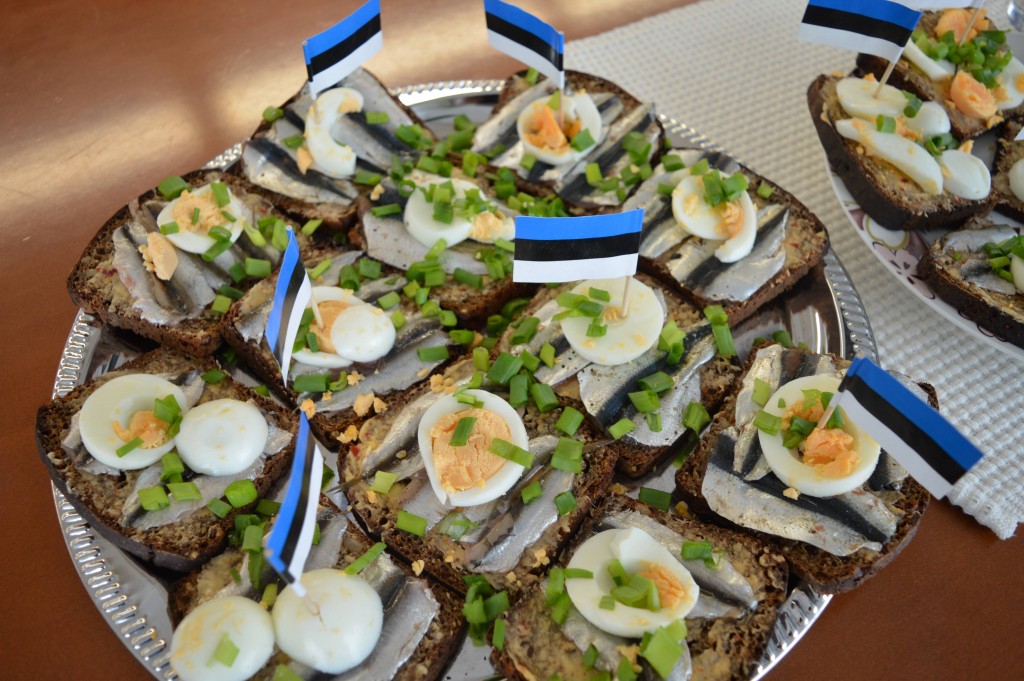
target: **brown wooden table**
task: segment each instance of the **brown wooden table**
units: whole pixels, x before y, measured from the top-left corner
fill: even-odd
[[[34,449],[33,428],[35,409],[49,398],[60,352],[75,312],[65,292],[65,276],[91,235],[119,207],[166,176],[194,169],[253,130],[264,107],[287,99],[305,79],[300,43],[356,7],[360,1],[179,0],[172,3],[63,0],[33,3],[3,0],[0,24],[0,213],[3,425],[0,450],[6,460],[0,484],[3,559],[0,564],[6,607],[0,622],[0,679],[149,678],[96,612],[73,569],[55,519],[49,481]],[[915,540],[894,563],[855,592],[836,599],[800,644],[768,677],[774,679],[1010,679],[1024,675],[1024,648],[1017,640],[1024,618],[1024,540],[1003,541],[949,504],[936,501],[926,515]],[[384,50],[366,65],[390,85],[467,78],[503,78],[518,65],[487,46],[480,0],[383,0]],[[688,3],[684,0],[520,1],[521,5],[565,30],[570,41]]]

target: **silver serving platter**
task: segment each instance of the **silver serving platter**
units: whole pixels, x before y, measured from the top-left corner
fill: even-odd
[[[73,564],[96,608],[123,644],[154,677],[171,681],[178,678],[169,665],[169,645],[173,629],[167,611],[167,577],[146,567],[95,532],[57,488],[51,484],[58,519]],[[767,306],[735,332],[738,350],[745,354],[754,338],[782,327],[788,328],[795,342],[804,342],[813,350],[848,357],[858,355],[877,360],[876,346],[863,304],[839,258],[830,250],[825,254],[823,274],[807,279],[781,300]],[[62,352],[52,396],[62,396],[79,384],[112,369],[144,349],[136,346],[133,338],[103,326],[97,319],[79,310]],[[392,90],[441,136],[448,133],[455,115],[463,114],[478,122],[487,117],[496,100],[503,81],[455,81],[402,87]],[[816,592],[807,585],[798,582],[782,606],[770,640],[752,678],[761,679],[797,644],[833,598]],[[495,677],[488,660],[489,648],[476,648],[467,640],[444,678],[478,681]],[[688,126],[664,115],[660,117],[674,145],[720,150],[715,143]],[[206,167],[224,168],[240,158],[240,143],[214,158]]]

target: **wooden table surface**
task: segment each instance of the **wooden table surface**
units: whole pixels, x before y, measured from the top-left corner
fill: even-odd
[[[0,570],[8,607],[0,623],[0,677],[7,679],[105,678],[145,679],[148,675],[116,638],[92,604],[75,573],[56,522],[48,478],[34,447],[33,425],[36,408],[49,399],[60,352],[75,312],[65,292],[65,276],[91,236],[121,205],[170,174],[188,172],[252,132],[264,107],[287,99],[305,79],[300,43],[354,9],[359,1],[179,0],[170,4],[119,0],[23,2],[4,1],[0,30],[0,70],[3,88],[0,113],[0,249],[3,416],[0,451],[7,461],[0,482],[3,559]],[[893,564],[853,593],[836,598],[804,639],[770,674],[769,679],[1021,679],[1024,651],[1017,634],[1024,622],[1024,540],[1003,541],[947,502],[933,502],[913,542]],[[366,64],[388,85],[468,78],[503,78],[518,65],[487,46],[480,0],[383,0],[384,50]],[[521,0],[518,4],[562,28],[570,41],[688,3],[680,0]]]

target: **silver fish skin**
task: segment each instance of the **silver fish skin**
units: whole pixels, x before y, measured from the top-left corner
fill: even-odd
[[[982,248],[987,242],[999,243],[1017,235],[1020,231],[1008,225],[996,225],[978,229],[963,229],[950,232],[941,238],[940,244],[944,253],[951,256],[955,253],[959,259],[953,267],[957,267],[964,280],[985,290],[1004,295],[1013,296],[1018,293],[1014,284],[994,274],[989,263],[989,257]]]
[[[113,265],[121,282],[128,290],[131,296],[133,309],[146,321],[160,325],[174,326],[187,318],[201,314],[203,306],[192,300],[183,296],[173,296],[164,283],[148,272],[138,248],[147,243],[144,231],[132,223],[115,230],[112,236],[114,247]]]
[[[562,331],[560,322],[552,319],[561,309],[556,300],[552,299],[543,305],[533,314],[539,321],[535,335],[528,344],[514,346],[509,350],[517,356],[525,348],[537,357],[543,344],[550,343],[555,349],[555,357],[552,368],[542,363],[534,374],[536,380],[551,386],[558,385],[589,365],[590,361],[580,356],[569,344]]]
[[[644,446],[659,447],[671,445],[687,431],[682,422],[682,414],[690,401],[700,402],[701,394],[700,369],[715,357],[716,347],[709,325],[703,323],[685,330],[684,354],[679,364],[672,366],[664,361],[666,354],[655,346],[636,359],[621,365],[610,367],[592,364],[579,373],[580,396],[590,414],[599,420],[606,428],[622,418],[629,418],[637,424],[636,429],[625,435],[624,439]],[[660,397],[662,430],[658,432],[652,431],[644,418],[637,418],[639,413],[628,398],[628,393],[639,389],[638,380],[660,370],[674,377],[674,386]]]
[[[296,127],[279,123],[271,133],[244,143],[242,153],[242,168],[246,179],[256,185],[285,196],[308,203],[335,204],[346,208],[351,206],[359,196],[358,188],[348,180],[331,178],[310,168],[305,174],[299,171],[295,152],[277,141],[300,133]]]
[[[645,515],[631,511],[617,511],[606,517],[601,524],[601,528],[621,529],[636,528],[644,531],[659,543],[689,571],[700,588],[700,594],[693,610],[688,614],[686,618],[717,618],[724,617],[737,618],[757,608],[758,600],[749,582],[729,561],[723,558],[717,569],[707,567],[702,560],[685,560],[680,557],[684,539],[680,535]]]
[[[519,114],[532,102],[545,96],[550,96],[556,90],[549,79],[545,79],[516,96],[508,102],[493,116],[479,126],[474,133],[472,152],[483,153],[491,150],[498,144],[504,144],[507,150],[519,142],[516,127]]]

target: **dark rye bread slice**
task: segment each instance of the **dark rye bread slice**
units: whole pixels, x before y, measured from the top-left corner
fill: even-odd
[[[423,579],[419,579],[428,588],[439,607],[418,645],[392,678],[396,681],[431,681],[440,677],[449,664],[463,638],[465,623],[461,611],[462,603],[451,591]],[[172,585],[168,595],[168,609],[175,626],[194,608],[218,596],[218,592],[233,584],[232,568],[242,572],[243,552],[237,548],[231,548]],[[334,566],[338,569],[344,569],[373,546],[373,542],[350,520],[343,528],[344,532]],[[288,666],[290,659],[285,653],[277,650],[264,667],[251,678],[271,681],[278,665]],[[322,498],[324,504],[318,515],[318,523],[323,527],[329,522],[338,520],[340,512]],[[418,578],[409,566],[388,554],[384,554],[393,564],[403,571],[410,580]],[[261,594],[252,590],[251,586],[242,594],[259,601]],[[244,584],[249,585],[248,578],[243,576]],[[321,542],[330,541],[322,535]]]
[[[347,206],[336,203],[322,202],[315,203],[297,199],[255,184],[255,191],[266,197],[276,206],[301,224],[309,220],[323,220],[323,230],[332,233],[343,233],[354,225],[358,218],[357,206],[355,202]],[[427,136],[433,138],[433,133],[413,110],[402,103],[398,97],[391,96],[393,101],[415,124],[420,125]],[[274,123],[263,118],[251,136],[251,140],[256,140],[269,134]],[[381,91],[387,91],[386,85],[370,72],[360,68],[360,77],[365,77],[377,85]],[[283,110],[298,100],[307,89],[305,85],[278,108]],[[242,177],[247,177],[244,156],[230,170]],[[362,185],[354,185],[362,193],[366,193],[372,188]]]
[[[949,84],[952,79],[941,81],[934,81],[906,58],[899,59],[888,80],[889,84],[912,93],[925,101],[934,101],[942,106],[949,116],[952,133],[959,141],[974,138],[991,129],[1004,120],[1024,114],[1024,104],[1008,110],[999,112],[993,118],[986,120],[971,117],[960,111],[949,98]],[[888,67],[890,62],[877,56],[862,53],[857,56],[856,64],[859,71],[874,74],[876,78],[882,78]],[[943,13],[938,11],[929,11],[924,13],[918,25],[933,40],[937,39],[935,28]]]
[[[145,320],[134,306],[132,294],[122,282],[113,262],[115,250],[112,235],[123,226],[133,222],[135,213],[146,210],[147,203],[165,201],[155,188],[143,194],[121,209],[104,224],[88,244],[69,275],[67,285],[71,300],[91,314],[98,315],[104,323],[131,331],[169,347],[200,356],[210,355],[221,344],[220,315],[208,307],[196,317],[185,319],[175,324],[160,324]],[[252,209],[257,217],[284,217],[244,179],[220,171],[198,170],[183,176],[184,180],[196,188],[215,181],[224,182],[232,193]],[[307,250],[311,240],[298,231],[297,238],[301,250]],[[231,284],[242,291],[253,283],[251,279]],[[244,233],[239,240],[249,238]]]
[[[338,466],[348,487],[346,493],[354,511],[371,536],[379,537],[401,556],[458,592],[465,593],[467,588],[462,576],[473,572],[467,564],[463,546],[440,530],[440,522],[420,537],[396,528],[396,521],[405,484],[402,480],[395,483],[386,495],[376,494],[369,489],[374,476],[363,471],[361,459],[373,452],[376,444],[387,432],[404,405],[395,405],[382,415],[366,421],[361,428],[359,441],[342,448]],[[605,495],[611,483],[615,465],[614,455],[602,446],[607,442],[585,421],[573,437],[584,442],[583,472],[576,475],[570,490],[578,505],[544,530],[537,541],[525,547],[515,567],[507,572],[481,572],[495,589],[507,589],[514,594],[537,580],[564,544],[575,532],[591,507]],[[566,405],[582,410],[582,405],[562,397],[559,408],[541,414],[532,402],[519,410],[530,438],[546,435],[560,436],[553,426]],[[431,391],[431,387],[422,385],[402,396],[407,404]],[[444,377],[462,376],[473,369],[464,362],[450,368]],[[433,391],[438,397],[452,390],[451,386],[434,381]],[[546,503],[542,498],[532,504]]]
[[[124,526],[121,522],[122,509],[143,470],[123,471],[116,475],[84,471],[81,465],[93,459],[82,447],[80,453],[66,451],[62,444],[70,429],[72,419],[92,392],[112,378],[133,373],[176,374],[196,370],[203,372],[218,368],[209,360],[200,360],[172,350],[157,349],[87,383],[41,407],[37,412],[36,435],[38,451],[55,484],[89,523],[115,545],[144,561],[177,571],[192,570],[225,547],[236,512],[245,512],[249,507],[233,510],[221,519],[204,507],[174,522],[144,530]],[[205,385],[200,402],[224,398],[246,401],[257,406],[271,424],[283,430],[294,432],[297,426],[295,417],[271,400],[228,378],[217,383]],[[259,494],[263,495],[286,470],[295,445],[290,442],[281,451],[268,457],[260,474],[253,482]]]
[[[810,584],[821,593],[839,593],[851,590],[880,570],[901,552],[913,537],[930,499],[928,491],[909,476],[902,482],[899,491],[884,491],[887,504],[896,509],[899,519],[895,532],[879,552],[863,548],[847,556],[837,556],[807,543],[783,538],[739,526],[711,511],[701,491],[709,455],[717,446],[720,432],[735,423],[736,394],[743,379],[742,375],[736,379],[733,390],[703,436],[699,448],[688,457],[676,474],[677,493],[693,514],[708,521],[748,533],[772,545],[784,555],[793,573]],[[927,393],[930,404],[937,409],[938,403],[935,388],[925,383],[916,384]],[[760,348],[768,346],[760,345],[752,349],[746,370],[750,368]],[[846,367],[849,361],[833,357],[839,366]]]
[[[836,94],[837,76],[820,75],[810,84],[807,97],[812,120],[830,163],[862,209],[881,225],[891,229],[913,230],[951,228],[976,215],[985,215],[991,210],[994,199],[991,195],[981,200],[963,199],[945,191],[938,195],[929,195],[908,177],[893,166],[868,155],[859,144],[840,135],[834,126],[835,121],[850,118],[843,111]]]
[[[226,343],[236,350],[247,366],[289,405],[311,409],[306,401],[321,396],[310,393],[299,393],[284,384],[279,366],[262,334],[266,325],[261,325],[259,341],[250,339],[244,334],[253,321],[248,315],[272,300],[277,282],[277,273],[253,285],[225,316],[222,331]],[[410,386],[389,392],[373,391],[361,385],[358,379],[398,370],[399,365],[391,361],[394,357],[387,355],[375,362],[357,363],[338,369],[315,369],[310,373],[328,373],[334,382],[344,371],[351,381],[344,390],[351,392],[357,404],[341,409],[317,412],[310,417],[310,422],[318,438],[335,450],[338,445],[336,435],[373,413],[373,398],[380,398],[386,405],[417,383],[427,379],[431,366],[413,357],[417,365],[410,370],[414,373]],[[405,279],[400,277],[399,271],[382,264],[378,279],[364,279],[355,295],[367,298],[371,303],[386,291],[395,291],[401,295],[400,305],[388,309],[384,314],[390,315],[399,309],[407,319],[419,311],[415,302],[403,294],[401,288]],[[313,269],[326,260],[340,261],[364,258],[362,252],[329,245],[321,245],[305,262],[307,269]],[[313,286],[333,286],[338,280],[327,281],[326,276],[337,269],[336,265],[328,268],[323,279],[312,280]],[[461,352],[461,348],[448,343],[449,354],[453,357]],[[357,396],[372,395],[361,402]]]
[[[753,295],[741,301],[717,300],[705,297],[683,282],[678,281],[669,271],[668,265],[676,250],[670,249],[656,260],[641,256],[640,269],[652,274],[681,290],[700,308],[715,304],[721,305],[728,316],[730,324],[734,326],[751,316],[764,305],[791,289],[803,276],[820,264],[829,245],[828,233],[820,220],[794,196],[776,184],[741,164],[741,171],[748,180],[749,188],[748,193],[756,209],[760,211],[771,205],[784,205],[789,211],[783,241],[785,259],[782,269],[761,286]],[[771,192],[767,200],[758,193],[763,185],[770,188]],[[742,259],[731,267],[743,268]],[[671,154],[681,150],[671,149],[665,152]]]
[[[614,493],[605,503],[595,509],[559,564],[565,566],[575,548],[592,535],[606,515],[618,511],[642,513],[683,537],[684,541],[709,541],[750,582],[758,601],[757,607],[737,618],[726,617],[714,619],[686,618],[688,646],[693,668],[692,681],[717,680],[741,680],[750,678],[771,636],[779,608],[786,599],[788,572],[784,558],[769,544],[748,535],[661,511]],[[585,668],[582,650],[566,636],[551,618],[543,585],[530,590],[505,616],[506,628],[504,650],[493,650],[491,658],[496,670],[507,678],[527,681],[557,677],[566,681],[580,681],[593,678],[594,670]],[[657,678],[649,669],[647,678]]]
[[[1024,348],[1024,293],[1017,291],[1012,293],[995,291],[981,287],[964,276],[962,258],[956,259],[957,249],[946,247],[947,238],[975,229],[983,229],[995,226],[990,220],[978,219],[969,221],[965,226],[938,239],[925,254],[918,266],[918,275],[925,279],[937,294],[965,317],[975,322],[997,337]]]
[[[674,442],[665,446],[649,446],[625,439],[612,440],[610,434],[605,450],[618,459],[617,470],[632,478],[643,477],[660,461],[694,439],[692,431],[688,430]],[[700,403],[711,414],[715,413],[740,369],[738,363],[717,354],[699,369],[701,385]],[[666,323],[673,321],[682,330],[704,322],[703,313],[679,294],[675,288],[644,272],[635,274],[635,279],[662,293],[668,309]],[[523,311],[521,319],[533,316],[562,293],[570,291],[580,282],[574,282],[553,288],[542,288]],[[500,338],[495,352],[510,351],[517,355],[527,349],[535,356],[540,354],[535,342],[530,346],[512,346],[511,339],[517,331],[518,322],[513,322]],[[557,393],[575,401],[581,400],[577,373],[552,386]],[[604,432],[619,418],[614,416],[610,423],[602,424],[596,416],[581,408],[596,432]],[[662,409],[662,420],[674,419],[677,423],[682,421],[683,413],[668,413]],[[555,343],[560,348],[566,342],[561,335],[561,343]],[[560,362],[560,353],[554,360],[557,367]],[[639,422],[643,415],[637,414],[634,418]],[[631,391],[641,389],[638,383]],[[535,338],[540,339],[540,330]]]
[[[1009,174],[1015,163],[1024,158],[1024,141],[1015,141],[1016,137],[1024,127],[1024,123],[1018,120],[1006,122],[997,140],[992,172],[992,191],[996,198],[996,210],[1017,220],[1024,221],[1024,202],[1013,193],[1010,182]]]
[[[565,70],[566,92],[584,91],[590,93],[610,93],[619,98],[624,104],[624,114],[627,114],[645,103],[614,82],[595,75],[571,70]],[[498,99],[492,112],[492,116],[498,114],[506,104],[515,97],[533,86],[525,78],[528,71],[524,70],[511,75],[502,85]],[[553,183],[533,182],[521,178],[517,173],[515,179],[517,185],[521,191],[537,196],[548,196],[555,193]],[[567,209],[574,214],[588,214],[596,212],[613,212],[619,209],[578,202],[565,199]],[[664,129],[660,120],[655,117],[658,133],[657,139],[651,145],[649,161],[652,166],[656,165],[663,152]],[[626,187],[627,194],[632,192],[638,186],[634,184],[630,187]],[[496,167],[492,165],[490,170],[497,171]],[[583,160],[595,161],[594,157]],[[544,81],[543,75],[537,82]]]

